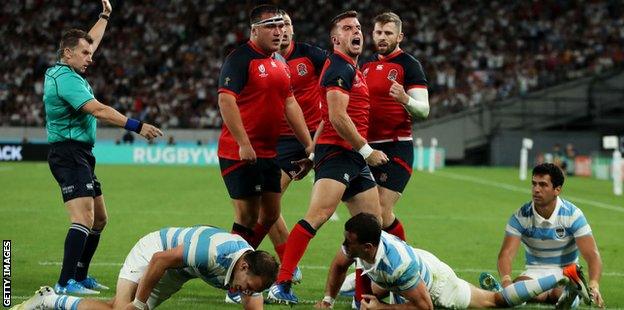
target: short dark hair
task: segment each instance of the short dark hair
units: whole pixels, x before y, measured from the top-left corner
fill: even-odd
[[[382,229],[379,220],[372,214],[363,212],[356,215],[350,218],[344,225],[345,231],[355,234],[360,244],[370,243],[376,246],[379,244]]]
[[[533,168],[532,173],[533,176],[538,175],[549,175],[554,188],[561,186],[563,186],[564,182],[564,176],[563,172],[560,167],[554,164],[550,163],[544,163],[538,165]]]
[[[78,29],[70,29],[63,34],[59,45],[59,49],[57,53],[58,58],[61,59],[63,55],[64,48],[74,49],[79,43],[79,39],[84,39],[90,44],[94,43],[92,37],[86,32],[82,30]]]
[[[262,290],[269,288],[276,280],[279,269],[279,265],[276,259],[266,251],[259,250],[247,252],[243,258],[249,267],[249,272],[254,275],[260,277],[263,281],[263,285]]]
[[[402,22],[399,16],[396,14],[392,12],[384,12],[384,13],[377,15],[374,19],[374,23],[380,23],[382,26],[388,23],[394,22],[397,27],[399,33],[401,33],[402,29]]]
[[[276,6],[267,4],[263,4],[255,7],[251,10],[249,15],[250,23],[251,24],[253,24],[261,20],[262,20],[262,15],[266,13],[276,14],[280,14],[280,10]]]
[[[334,33],[333,32],[338,23],[342,20],[348,18],[355,18],[359,17],[357,11],[351,10],[341,13],[336,16],[331,20],[330,29],[330,33]]]

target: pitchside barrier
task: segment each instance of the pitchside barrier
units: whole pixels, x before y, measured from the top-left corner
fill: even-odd
[[[174,145],[160,144],[149,144],[141,142],[132,144],[117,144],[112,141],[97,141],[93,151],[98,164],[119,164],[156,165],[175,165],[218,166],[217,143],[198,145],[194,143],[179,142]],[[0,143],[0,161],[46,161],[49,148],[47,143],[29,143],[23,145],[19,143]],[[421,152],[415,148],[413,168],[428,170],[432,161],[436,170],[445,166],[445,150],[439,147],[435,147],[435,157],[431,157],[431,148],[423,147]],[[416,165],[422,163],[421,168]]]

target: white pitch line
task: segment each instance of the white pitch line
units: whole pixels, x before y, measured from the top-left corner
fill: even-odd
[[[498,271],[494,270],[485,268],[482,269],[478,268],[460,268],[458,269],[454,269],[454,271],[461,272],[484,272],[495,273]],[[105,262],[93,262],[89,264],[92,266],[115,267],[119,267],[123,265],[123,263]],[[312,265],[301,265],[299,266],[301,269],[320,270],[328,270],[330,266]],[[41,266],[61,266],[63,262],[45,261],[41,261],[37,263]],[[624,277],[624,272],[603,272],[602,275],[605,276],[620,277]]]
[[[525,188],[513,185],[491,181],[485,180],[478,178],[454,173],[448,172],[436,172],[433,176],[437,175],[448,178],[453,179],[471,182],[508,190],[525,194],[530,194],[531,192]],[[590,200],[569,195],[565,195],[565,198],[568,200],[577,202],[586,205],[590,205],[595,207],[624,213],[624,206],[617,206],[604,203],[598,201]]]

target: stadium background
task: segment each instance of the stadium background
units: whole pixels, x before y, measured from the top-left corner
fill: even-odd
[[[567,163],[574,175],[577,154],[589,159],[589,177],[569,176],[563,194],[583,209],[594,231],[605,265],[601,289],[608,307],[624,307],[624,295],[621,291],[624,232],[622,225],[624,198],[612,195],[609,168],[609,153],[601,148],[601,135],[624,135],[624,89],[624,4],[620,1],[440,1],[433,3],[354,1],[283,1],[277,3],[291,13],[297,39],[328,47],[327,25],[330,17],[347,9],[359,10],[369,52],[371,20],[375,14],[391,9],[403,17],[406,40],[401,46],[422,62],[430,83],[431,118],[415,125],[415,135],[429,144],[430,137],[437,137],[443,154],[440,165],[476,163],[480,166],[447,166],[433,174],[416,171],[396,212],[404,220],[410,243],[436,253],[472,284],[481,271],[494,270],[505,221],[513,210],[529,199],[529,183],[517,180],[517,165],[521,138],[528,137],[537,142],[530,154],[530,163],[542,157]],[[212,146],[221,123],[216,102],[216,82],[223,57],[248,37],[247,10],[257,3],[253,1],[112,1],[114,9],[106,34],[87,76],[98,99],[133,117],[162,126],[168,135],[154,147],[193,148]],[[126,253],[141,235],[164,226],[206,223],[228,228],[233,214],[217,168],[207,161],[198,166],[133,164],[130,159],[125,165],[98,165],[97,173],[103,184],[111,218],[94,261],[93,273],[112,286]],[[43,71],[55,61],[57,44],[62,30],[74,27],[89,29],[101,8],[100,1],[7,1],[0,6],[0,145],[3,160],[31,159],[24,150],[35,147],[34,159],[41,161],[46,150],[42,98]],[[1,237],[13,240],[13,302],[29,296],[39,285],[52,284],[60,267],[62,241],[67,224],[57,187],[44,162],[10,163],[0,161]],[[313,242],[303,261],[304,284],[295,288],[302,299],[311,302],[322,297],[327,265],[341,238],[341,226],[348,213],[341,207],[338,222],[329,222]],[[222,308],[222,293],[195,282],[162,308]],[[305,213],[311,184],[309,178],[296,184],[284,197],[283,211],[290,226]],[[123,143],[124,131],[100,126],[98,143],[114,158],[116,142]],[[576,156],[564,156],[567,143],[574,143]],[[125,147],[149,147],[139,138]],[[519,252],[514,271],[521,270],[523,255]],[[561,144],[561,152],[553,151],[554,144]],[[12,157],[16,146],[24,152]],[[348,308],[346,298],[338,306]],[[261,247],[271,250],[268,240]]]

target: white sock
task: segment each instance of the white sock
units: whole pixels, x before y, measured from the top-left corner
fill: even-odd
[[[62,310],[78,310],[78,305],[82,299],[82,298],[66,295],[62,295],[52,294],[44,297],[44,305],[45,309]]]

